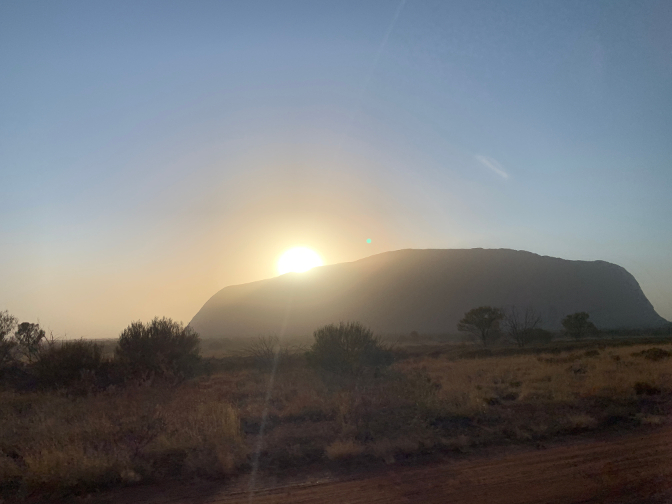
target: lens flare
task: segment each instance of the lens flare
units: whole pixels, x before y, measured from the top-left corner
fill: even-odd
[[[291,272],[304,272],[309,270],[314,267],[321,266],[324,264],[320,256],[314,251],[305,247],[296,247],[284,252],[278,261],[277,265],[278,273],[280,275]]]

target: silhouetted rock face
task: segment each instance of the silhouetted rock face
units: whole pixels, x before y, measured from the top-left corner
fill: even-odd
[[[325,266],[300,274],[294,273],[248,284],[226,287],[213,296],[194,317],[190,325],[204,337],[280,334],[285,326],[286,334],[304,335],[327,323],[358,320],[368,325],[378,334],[407,334],[414,330],[424,334],[454,333],[459,319],[472,308],[484,305],[499,307],[535,307],[542,315],[544,328],[558,329],[563,316],[580,311],[588,312],[598,328],[657,327],[666,323],[655,311],[633,276],[622,267],[602,261],[572,261],[505,249],[457,249],[453,250],[402,250],[375,255],[355,262]]]

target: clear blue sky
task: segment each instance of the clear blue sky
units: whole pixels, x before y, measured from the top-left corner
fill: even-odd
[[[311,2],[208,1],[0,2],[0,308],[53,329],[55,336],[114,337],[131,321],[166,315],[187,323],[204,302],[221,287],[273,276],[279,253],[295,244],[312,247],[330,264],[399,248],[512,248],[571,259],[603,259],[623,266],[633,273],[661,316],[672,319],[672,6],[669,1],[385,1]]]

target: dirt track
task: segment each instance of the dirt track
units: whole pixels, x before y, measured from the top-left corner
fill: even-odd
[[[314,503],[414,503],[433,504],[453,502],[458,503],[518,504],[527,503],[672,503],[672,427],[667,426],[618,436],[613,435],[596,440],[578,440],[545,449],[530,448],[501,450],[498,454],[478,455],[460,460],[413,467],[394,467],[345,480],[320,482],[256,491],[250,500],[249,492],[203,486],[177,489],[128,489],[104,500],[110,502],[192,504],[219,503],[223,504]]]

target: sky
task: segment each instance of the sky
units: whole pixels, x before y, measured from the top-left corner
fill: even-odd
[[[634,275],[659,314],[672,321],[672,8],[670,1],[352,1],[0,1],[0,308],[51,330],[56,337],[116,337],[130,322],[164,316],[188,323],[209,297],[225,286],[273,277],[278,257],[291,246],[311,247],[330,265],[402,248],[509,248],[569,259],[604,260],[623,266]]]

